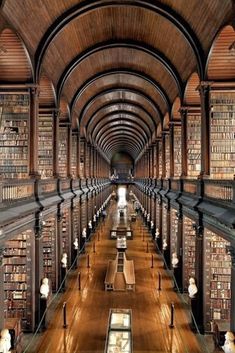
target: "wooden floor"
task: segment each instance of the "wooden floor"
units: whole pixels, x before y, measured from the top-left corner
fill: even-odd
[[[132,316],[133,350],[136,353],[168,352],[177,353],[191,352],[189,353],[211,352],[205,344],[190,329],[189,325],[190,317],[188,313],[186,304],[182,304],[180,298],[172,288],[172,281],[164,269],[160,255],[157,255],[150,237],[140,218],[133,222],[134,235],[133,240],[129,240],[126,254],[128,259],[133,259],[135,267],[136,287],[135,292],[120,292],[104,291],[104,281],[108,260],[116,257],[116,240],[109,240],[109,231],[115,218],[117,219],[117,206],[114,202],[110,207],[107,218],[103,225],[99,225],[91,241],[86,245],[86,254],[82,255],[78,269],[72,273],[66,285],[68,290],[60,296],[52,321],[48,324],[48,328],[43,334],[37,335],[35,342],[29,346],[26,352],[33,353],[75,353],[104,352],[109,312],[109,308],[132,308]],[[67,319],[68,327],[64,330],[63,325],[62,307],[65,300],[67,304]],[[170,303],[175,305],[175,313],[174,328],[170,328]],[[158,290],[158,272],[162,274],[162,291]],[[81,271],[81,291],[78,290],[77,273]],[[154,253],[154,267],[151,269],[151,257]],[[87,253],[90,258],[90,268],[87,268]],[[147,254],[147,240],[149,244],[149,251]],[[98,231],[100,235],[98,240]]]

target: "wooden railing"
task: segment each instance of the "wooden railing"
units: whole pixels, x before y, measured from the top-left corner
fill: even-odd
[[[43,196],[47,194],[56,193],[57,191],[57,179],[42,179],[40,180],[39,181],[39,188],[40,192]]]
[[[189,193],[196,195],[197,193],[197,180],[183,180],[183,192],[188,193]]]
[[[34,183],[35,185],[35,180],[31,179],[30,180],[26,179],[18,180],[13,179],[11,180],[4,180],[0,183],[2,183],[0,201],[3,203],[10,203],[14,201],[22,200],[26,200],[34,197],[35,190]]]
[[[228,202],[233,202],[234,198],[235,194],[234,196],[235,181],[221,180],[204,180],[204,196],[208,198],[215,199],[219,201]]]

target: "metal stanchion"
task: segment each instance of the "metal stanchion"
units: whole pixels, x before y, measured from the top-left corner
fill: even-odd
[[[146,250],[147,254],[149,251],[149,245],[147,240],[147,245]]]
[[[78,289],[80,292],[81,288],[81,274],[82,273],[78,272]]]
[[[144,242],[144,229],[142,229],[142,234],[143,240]]]
[[[93,253],[95,253],[96,252],[95,243],[94,241],[93,243]]]
[[[98,241],[100,241],[100,230],[98,233]]]
[[[67,318],[66,313],[67,315],[66,308],[66,302],[64,302],[63,305],[63,328],[67,328]]]
[[[174,328],[174,303],[171,303],[171,321],[169,326],[170,328]]]
[[[87,268],[90,268],[90,262],[89,253],[87,256]]]
[[[158,290],[161,290],[161,275],[162,274],[158,273]]]
[[[151,268],[155,267],[154,266],[154,258],[152,253],[151,258]]]

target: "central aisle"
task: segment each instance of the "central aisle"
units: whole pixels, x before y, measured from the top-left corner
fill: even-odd
[[[104,290],[104,281],[108,260],[116,258],[116,240],[109,240],[109,232],[112,227],[112,223],[118,216],[117,205],[113,200],[108,211],[108,216],[103,225],[99,225],[91,241],[86,245],[86,254],[81,257],[78,269],[72,274],[67,282],[67,290],[65,294],[61,295],[61,299],[51,322],[46,330],[42,335],[38,347],[31,348],[26,352],[35,353],[61,353],[104,352],[109,313],[109,308],[132,308],[132,316],[133,350],[136,353],[167,352],[178,353],[191,352],[196,353],[205,352],[199,345],[197,338],[190,330],[186,313],[177,295],[172,289],[172,282],[167,275],[159,255],[156,255],[154,247],[141,219],[137,216],[137,221],[132,223],[134,236],[132,240],[128,240],[126,255],[128,259],[133,259],[135,268],[136,288],[135,292],[113,292]],[[62,306],[65,300],[67,304],[67,319],[68,325],[67,330],[63,328]],[[175,305],[175,327],[170,329],[170,305],[173,301]],[[158,291],[158,272],[162,273],[162,290]],[[78,290],[77,273],[81,271],[81,291]],[[90,257],[90,268],[87,268],[87,253]],[[151,257],[154,253],[154,268],[151,268]],[[149,251],[147,254],[147,240],[149,244]],[[131,211],[130,204],[127,210]]]

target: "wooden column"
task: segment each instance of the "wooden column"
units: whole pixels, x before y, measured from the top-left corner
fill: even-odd
[[[182,205],[178,213],[178,220],[177,239],[177,255],[179,260],[176,279],[180,292],[183,292],[183,222]]]
[[[83,147],[84,153],[82,154],[84,154],[83,159],[84,163],[83,161],[84,168],[83,166],[84,172],[84,178],[86,179],[88,177],[87,174],[87,143],[85,139],[81,140],[83,141]]]
[[[201,103],[201,174],[204,175],[209,175],[210,173],[210,83],[208,82],[201,82],[199,88]]]
[[[69,124],[67,128],[68,132],[68,136],[67,151],[67,177],[71,178],[72,177],[71,168],[72,161],[71,157],[72,151],[72,131],[71,124]]]
[[[38,119],[39,97],[39,89],[36,85],[29,88],[30,94],[30,120],[29,137],[30,141],[29,148],[29,175],[32,177],[37,177],[39,176],[38,167]]]
[[[165,150],[165,136],[166,134],[163,130],[162,137],[162,178],[165,178],[166,176],[166,165]]]
[[[235,247],[233,246],[229,246],[227,250],[228,250],[228,253],[231,257],[232,266],[231,269],[231,304],[230,321],[230,330],[233,332],[235,332]]]
[[[40,320],[40,291],[41,281],[43,278],[43,262],[42,258],[43,250],[43,241],[41,225],[42,220],[41,220],[39,215],[38,223],[39,221],[39,226],[36,230],[35,239],[35,258],[34,256],[35,262],[35,314],[36,324],[39,324]]]
[[[204,333],[204,306],[203,302],[204,296],[204,271],[203,267],[204,247],[203,234],[203,230],[202,226],[198,225],[196,225],[196,235],[195,256],[195,270],[196,284],[198,288],[197,299],[197,306],[196,315],[195,317],[200,333]]]
[[[156,142],[156,179],[159,179],[159,138]]]
[[[1,245],[0,250],[0,307],[2,308],[0,311],[0,328],[4,328],[4,311],[3,309],[5,305],[4,302],[5,295],[4,290],[4,272],[3,257],[4,249]]]
[[[80,167],[80,136],[78,132],[77,137],[77,178],[79,178],[79,180],[81,176]]]
[[[187,176],[187,114],[188,112],[186,108],[182,108],[180,109],[181,117],[181,127],[182,125],[181,132],[181,139],[182,161],[182,177]]]
[[[59,111],[57,110],[56,109],[53,113],[53,174],[54,178],[58,178],[59,174],[58,169],[58,154],[59,150],[58,146],[59,140]]]
[[[169,131],[169,135],[170,151],[170,178],[174,177],[174,123],[172,122],[170,124]]]

